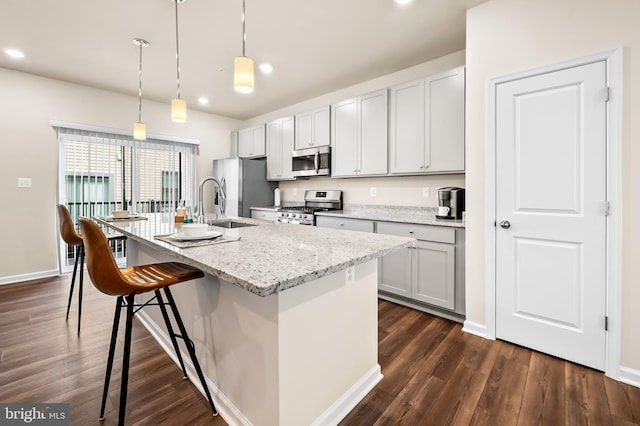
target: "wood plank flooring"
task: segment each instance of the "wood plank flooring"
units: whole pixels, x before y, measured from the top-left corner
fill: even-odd
[[[599,372],[500,341],[490,341],[462,332],[460,324],[384,301],[379,301],[379,361],[385,377],[343,421],[342,425],[640,425],[640,389],[611,380]],[[70,403],[71,425],[113,425],[117,424],[121,344],[117,347],[105,422],[98,422],[98,416],[115,299],[97,292],[86,276],[81,335],[77,336],[77,300],[75,296],[69,321],[64,319],[70,279],[69,275],[0,287],[0,402],[59,402]],[[127,425],[225,425],[223,418],[212,416],[206,401],[189,381],[182,380],[181,372],[144,328],[134,320],[128,402]]]

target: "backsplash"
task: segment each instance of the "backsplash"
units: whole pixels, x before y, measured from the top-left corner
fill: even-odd
[[[325,178],[301,179],[294,181],[282,181],[279,185],[283,202],[303,202],[304,191],[309,189],[324,190],[334,189],[343,191],[343,204],[350,204],[438,207],[437,189],[444,186],[465,187],[465,174],[460,174],[447,175],[382,177],[339,179]]]

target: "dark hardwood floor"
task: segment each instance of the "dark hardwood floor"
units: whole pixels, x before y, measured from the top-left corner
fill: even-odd
[[[490,341],[462,332],[460,324],[384,301],[379,301],[379,361],[385,377],[343,421],[343,425],[468,425],[640,425],[640,389],[611,380],[599,372],[500,341]],[[81,335],[76,335],[77,307],[76,297],[68,322],[64,320],[70,276],[0,286],[0,402],[59,402],[70,403],[71,425],[115,425],[117,421],[121,346],[118,346],[104,423],[97,421],[115,299],[97,292],[86,276]],[[128,399],[127,425],[224,425],[223,418],[213,418],[205,400],[189,381],[182,380],[181,372],[144,328],[135,320]]]

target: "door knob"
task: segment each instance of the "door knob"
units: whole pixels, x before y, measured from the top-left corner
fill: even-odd
[[[509,229],[511,225],[509,221],[505,220],[504,220],[500,222],[500,226],[504,229]]]

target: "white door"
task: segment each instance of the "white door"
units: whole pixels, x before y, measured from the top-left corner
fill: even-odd
[[[606,182],[606,70],[604,61],[502,83],[496,87],[496,337],[549,354],[600,370],[605,370],[605,348]]]

